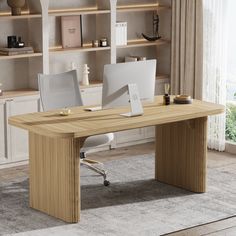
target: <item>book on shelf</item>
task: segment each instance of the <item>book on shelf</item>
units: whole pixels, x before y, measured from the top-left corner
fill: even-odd
[[[82,23],[81,16],[62,16],[61,19],[61,27],[62,43],[62,47],[65,48],[71,48],[82,47]]]
[[[116,45],[118,46],[127,45],[127,22],[116,22]]]
[[[34,53],[34,51],[32,47],[24,47],[22,48],[0,48],[0,55],[12,56],[14,55],[29,54]]]

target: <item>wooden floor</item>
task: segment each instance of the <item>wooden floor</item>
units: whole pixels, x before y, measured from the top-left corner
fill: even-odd
[[[232,217],[230,218],[196,227],[177,232],[172,233],[167,236],[236,236],[236,217]],[[154,152],[154,146],[153,142],[148,144],[144,144],[135,146],[116,149],[110,151],[106,151],[94,153],[88,155],[89,158],[103,162],[116,159],[121,159],[133,156],[151,153]],[[219,166],[225,166],[230,165],[231,167],[236,165],[236,156],[224,153],[213,152],[209,152],[208,157],[209,161],[208,162],[208,168],[213,168]],[[14,180],[19,177],[28,176],[28,165],[5,169],[0,169],[0,181]],[[236,166],[235,169],[236,172]]]

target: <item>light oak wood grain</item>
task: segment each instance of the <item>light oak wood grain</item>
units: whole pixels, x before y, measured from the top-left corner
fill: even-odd
[[[169,106],[162,106],[162,96],[157,96],[154,103],[151,103],[144,106],[144,115],[137,117],[127,118],[120,115],[122,113],[129,111],[129,108],[121,108],[104,110],[93,112],[84,111],[84,107],[77,107],[71,108],[72,114],[66,117],[63,117],[59,115],[60,110],[56,110],[48,112],[27,114],[28,115],[22,115],[9,118],[9,123],[13,125],[30,131],[36,133],[54,137],[82,137],[105,133],[113,132],[132,129],[150,126],[175,122],[214,115],[224,112],[224,106],[200,101],[194,100],[193,104],[185,105],[177,105],[173,104]]]
[[[204,117],[186,121],[176,122],[169,124],[165,124],[156,126],[156,175],[156,179],[159,181],[176,186],[195,192],[206,192],[206,167],[207,145],[207,117]]]
[[[80,140],[71,138],[65,139],[56,139],[31,133],[29,134],[30,158],[29,164],[30,168],[29,180],[30,178],[30,205],[31,207],[55,217],[71,223],[78,222],[80,215],[80,183],[79,179],[80,177],[79,173],[80,167]]]
[[[144,116],[127,118],[120,115],[129,109],[127,108],[121,108],[104,110],[97,112],[88,112],[84,111],[84,107],[79,107],[71,108],[72,115],[63,118],[59,114],[60,110],[48,112],[28,114],[9,118],[9,123],[16,126],[30,131],[29,141],[30,147],[30,206],[34,208],[61,219],[67,222],[78,222],[80,214],[80,192],[79,169],[79,150],[85,138],[92,135],[156,125],[156,179],[160,181],[196,192],[204,192],[206,188],[206,140],[207,116],[224,112],[224,107],[220,105],[194,100],[193,104],[187,105],[177,105],[163,106],[161,96],[155,98],[155,102],[144,106]]]

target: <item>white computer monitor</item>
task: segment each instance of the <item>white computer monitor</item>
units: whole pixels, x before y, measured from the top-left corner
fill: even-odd
[[[130,62],[115,64],[104,65],[103,89],[102,96],[102,108],[104,109],[111,108],[115,108],[121,106],[125,106],[129,105],[130,97],[128,93],[127,86],[129,84],[137,84],[139,96],[142,103],[149,102],[153,102],[155,93],[156,64],[156,60],[147,60],[145,61]]]

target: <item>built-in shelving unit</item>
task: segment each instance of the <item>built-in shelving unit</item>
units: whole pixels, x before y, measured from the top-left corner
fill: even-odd
[[[149,0],[145,1],[144,0],[136,1],[134,5],[134,1],[130,1],[118,0],[116,9],[117,15],[117,21],[123,21],[127,22],[128,30],[128,40],[127,45],[116,46],[117,52],[117,62],[122,62],[126,56],[143,57],[150,59],[157,59],[157,81],[166,80],[170,79],[170,48],[171,42],[170,38],[171,22],[171,2],[167,0],[153,1]],[[143,33],[149,36],[153,36],[153,16],[158,13],[160,20],[159,31],[161,39],[154,41],[147,41],[142,37],[142,33]]]
[[[135,56],[150,59],[157,59],[156,84],[156,92],[162,95],[165,83],[169,81],[171,73],[170,69],[171,21],[171,0],[59,0],[26,0],[27,3],[20,16],[12,16],[6,0],[1,3],[0,16],[0,47],[6,47],[7,36],[12,35],[22,36],[22,40],[29,46],[33,47],[35,53],[9,56],[0,56],[0,81],[3,85],[3,94],[0,98],[0,141],[0,164],[11,164],[27,159],[28,151],[27,146],[27,133],[11,127],[7,124],[7,117],[19,114],[40,111],[40,107],[37,77],[37,73],[59,73],[77,67],[80,81],[84,63],[90,67],[90,86],[80,85],[83,100],[85,105],[94,105],[100,103],[102,99],[102,88],[103,68],[105,64],[124,62],[126,56]],[[62,48],[61,29],[61,16],[77,16],[81,15],[82,23],[83,46],[76,48]],[[154,135],[154,128],[141,129],[116,133],[114,147],[150,141]],[[115,29],[116,21],[125,21],[128,25],[128,44],[121,46],[116,46],[116,40]],[[161,39],[150,43],[141,37],[142,33],[152,36],[153,24],[153,16],[157,12],[160,17],[160,33]],[[99,40],[105,36],[108,40],[108,47],[92,47],[92,40]]]
[[[54,0],[51,1],[47,0],[30,0],[27,4],[28,8],[23,10],[21,16],[12,16],[7,6],[0,13],[0,24],[8,23],[12,21],[12,25],[17,24],[17,27],[12,29],[20,36],[17,29],[19,22],[14,20],[22,19],[23,25],[28,27],[24,34],[29,38],[25,40],[34,46],[36,53],[10,56],[0,56],[0,68],[2,62],[7,61],[12,64],[6,65],[11,69],[17,65],[11,62],[17,59],[16,63],[24,64],[29,67],[29,76],[28,80],[31,81],[28,86],[37,89],[37,78],[36,74],[39,72],[48,73],[57,73],[62,71],[69,70],[72,63],[77,64],[79,69],[84,64],[88,64],[90,68],[90,87],[101,86],[102,82],[102,72],[104,64],[119,62],[126,56],[130,56],[134,55],[141,56],[151,59],[157,58],[159,62],[164,53],[162,51],[168,50],[170,43],[169,37],[161,34],[162,38],[154,42],[143,39],[140,35],[144,33],[150,34],[152,27],[152,14],[159,11],[165,14],[171,9],[170,0],[146,0],[148,1],[140,0],[135,1],[127,0],[93,0],[89,1],[83,0],[73,0],[67,4]],[[61,48],[60,16],[77,16],[82,15],[82,23],[83,46],[76,48]],[[115,37],[115,22],[121,20],[128,21],[128,45],[116,46]],[[108,38],[109,47],[92,47],[92,40],[99,39],[103,37]],[[160,69],[163,67],[158,63],[157,80],[161,78],[169,78],[170,71]],[[5,36],[10,35],[15,33],[7,32]],[[160,19],[160,25],[164,24]],[[48,39],[48,43],[42,40]],[[167,62],[166,58],[162,60]],[[1,78],[0,82],[4,84]],[[24,59],[21,63],[20,59]],[[113,17],[117,15],[116,19]],[[9,89],[15,89],[11,87]]]
[[[13,36],[21,37],[21,39],[25,44],[26,46],[30,46],[34,49],[34,53],[28,53],[13,55],[0,55],[0,68],[1,72],[0,79],[0,83],[2,83],[2,87],[3,91],[9,90],[14,91],[14,90],[18,91],[19,89],[32,87],[32,81],[37,77],[37,73],[43,72],[43,63],[44,57],[43,42],[42,38],[44,37],[43,22],[43,13],[41,4],[41,0],[28,0],[22,10],[21,15],[17,15],[15,16],[11,14],[10,8],[7,4],[7,1],[3,1],[1,5],[0,14],[0,48],[7,48],[7,36]]]

